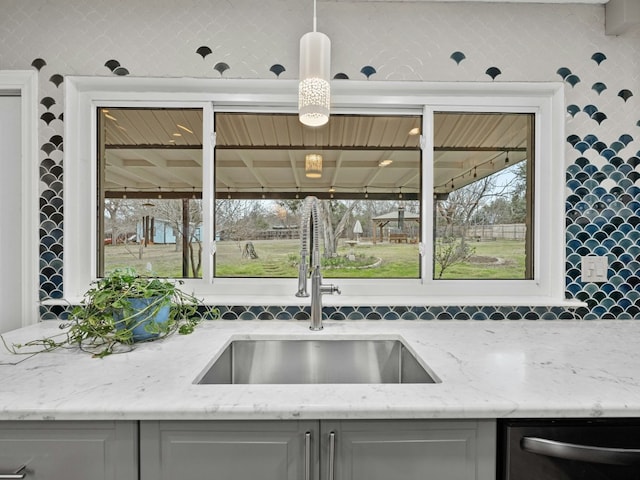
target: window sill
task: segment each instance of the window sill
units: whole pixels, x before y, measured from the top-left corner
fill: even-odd
[[[425,306],[456,307],[477,306],[516,307],[520,306],[535,307],[560,307],[570,309],[574,309],[587,306],[586,303],[574,299],[556,300],[545,297],[529,297],[520,299],[506,296],[486,297],[455,296],[434,298],[407,295],[401,296],[387,296],[342,295],[338,296],[323,296],[323,305],[340,307],[347,306]],[[310,304],[310,298],[298,298],[293,295],[255,295],[225,294],[207,294],[199,297],[205,305],[232,305],[255,306],[297,306]],[[81,296],[76,298],[52,299],[42,301],[41,305],[51,306],[58,305],[68,306],[80,304],[82,300]]]

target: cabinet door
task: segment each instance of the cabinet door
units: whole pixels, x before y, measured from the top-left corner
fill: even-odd
[[[317,455],[313,453],[317,448],[316,435],[318,422],[288,421],[210,421],[202,422],[180,421],[145,421],[140,424],[141,446],[141,480],[249,480],[253,479],[268,480],[302,480],[306,478],[307,464],[311,479],[317,479],[318,465]]]
[[[323,479],[351,480],[495,480],[495,422],[457,421],[402,421],[335,421],[321,423],[321,451]],[[334,450],[334,462],[330,466],[332,443]],[[332,467],[334,476],[329,476]]]
[[[0,425],[0,474],[6,475],[18,471],[24,466],[20,473],[25,475],[24,479],[60,480],[136,480],[138,476],[137,422],[118,422],[80,421],[76,422],[54,421],[24,421],[20,422],[2,421]]]

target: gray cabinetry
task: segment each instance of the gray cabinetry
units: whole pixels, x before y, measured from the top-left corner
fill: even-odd
[[[495,422],[491,421],[360,421],[322,422],[321,470],[334,469],[334,479],[339,480],[387,480],[391,479],[414,480],[495,480]],[[331,452],[334,448],[333,463]],[[327,475],[323,479],[333,478]]]
[[[79,421],[2,421],[0,425],[0,478],[17,478],[51,480],[133,480],[138,479],[137,422]]]
[[[290,421],[211,421],[205,422],[183,421],[143,421],[140,426],[141,446],[140,452],[141,470],[141,480],[200,480],[204,479],[219,480],[305,480],[306,463],[311,470],[318,467],[311,464],[314,460],[310,457],[312,433],[318,422]]]
[[[434,421],[428,420],[374,421],[349,421],[223,421],[193,422],[179,421],[141,422],[141,480],[197,479],[230,480],[259,478],[265,480],[387,480],[394,478],[405,480],[495,480],[495,421]]]

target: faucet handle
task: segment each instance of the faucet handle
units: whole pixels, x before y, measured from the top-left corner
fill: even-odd
[[[321,285],[321,293],[324,294],[332,294],[336,293],[340,295],[342,293],[341,292],[340,288],[336,285],[331,284],[327,284],[325,285]]]

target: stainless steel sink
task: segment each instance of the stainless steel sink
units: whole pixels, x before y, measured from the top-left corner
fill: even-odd
[[[232,341],[197,378],[194,383],[201,384],[347,384],[440,383],[434,374],[429,372],[404,344],[401,340],[390,339],[253,339]]]

